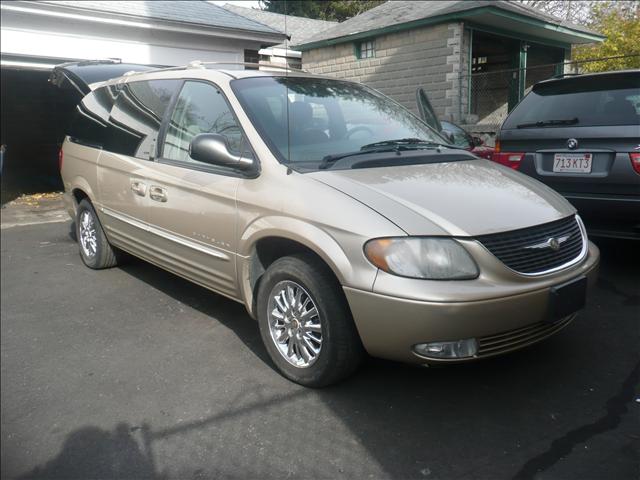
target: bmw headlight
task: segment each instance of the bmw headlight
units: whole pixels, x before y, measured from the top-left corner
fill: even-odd
[[[445,238],[395,237],[397,238],[383,238],[370,240],[365,244],[364,251],[369,261],[382,270],[395,275],[412,278],[438,280],[454,280],[475,279],[479,274],[478,267],[468,252],[456,240]]]

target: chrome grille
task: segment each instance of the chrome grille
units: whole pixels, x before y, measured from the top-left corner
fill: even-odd
[[[524,274],[538,274],[553,270],[568,264],[580,257],[586,242],[579,221],[574,215],[557,221],[528,228],[476,237],[481,244],[495,256],[511,269]],[[561,241],[556,250],[551,247],[552,239]]]
[[[502,333],[478,338],[478,351],[477,356],[481,358],[500,354],[515,350],[531,344],[536,343],[554,334],[569,324],[577,316],[573,314],[554,323],[538,323],[517,329]]]

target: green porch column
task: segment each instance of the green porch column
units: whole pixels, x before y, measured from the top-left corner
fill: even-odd
[[[571,59],[571,49],[569,48],[564,48],[563,51],[562,57],[562,61],[555,66],[555,74],[556,76],[560,76],[564,74],[565,72],[565,62],[566,62]]]
[[[528,43],[520,41],[519,56],[519,60],[518,89],[518,101],[520,101],[524,96],[526,85],[526,79],[527,57],[527,51],[529,47]]]

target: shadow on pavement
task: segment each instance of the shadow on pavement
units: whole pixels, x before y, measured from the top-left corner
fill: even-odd
[[[79,429],[69,435],[63,445],[61,451],[54,459],[19,478],[21,480],[42,480],[46,479],[85,480],[91,478],[114,479],[148,479],[161,480],[167,477],[156,473],[150,445],[139,442],[131,435],[132,430],[126,423],[119,423],[112,432],[91,426]]]
[[[164,270],[154,266],[134,257],[125,254],[123,263],[119,268],[126,273],[136,278],[176,300],[200,312],[224,325],[235,333],[240,340],[259,358],[273,368],[271,361],[262,342],[256,321],[251,318],[242,304],[227,299]]]

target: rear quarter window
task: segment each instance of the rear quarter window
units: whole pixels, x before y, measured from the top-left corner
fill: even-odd
[[[95,147],[102,148],[105,144],[110,112],[113,106],[118,93],[113,86],[99,88],[85,96],[77,107],[70,126],[69,137],[73,142]]]
[[[537,85],[512,112],[504,122],[503,129],[516,129],[518,125],[555,120],[579,119],[574,126],[598,126],[637,125],[640,121],[640,76],[626,77],[612,80],[595,76],[582,80],[578,78],[569,80]]]
[[[151,80],[147,81],[130,82],[122,85],[109,118],[109,127],[105,147],[108,151],[147,160],[153,155],[164,115],[174,94],[178,88],[181,80]]]

